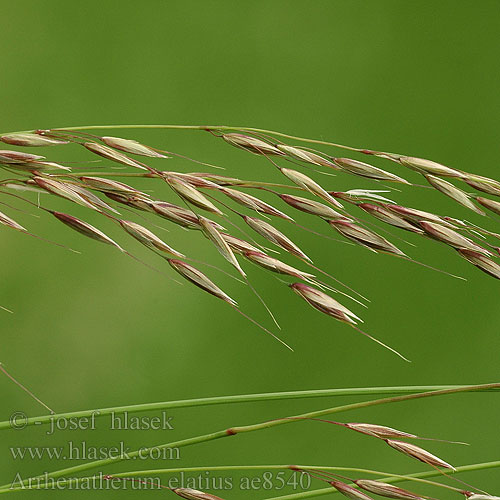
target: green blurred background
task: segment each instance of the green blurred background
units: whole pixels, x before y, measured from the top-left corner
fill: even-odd
[[[1,61],[2,131],[90,124],[160,123],[248,125],[357,146],[411,154],[498,178],[500,6],[499,1],[252,1],[43,1],[2,2]],[[451,249],[420,239],[411,239],[418,247],[401,246],[417,259],[466,277],[465,283],[397,259],[315,237],[281,224],[318,263],[372,299],[369,310],[354,309],[365,318],[367,330],[408,355],[414,362],[408,365],[343,325],[315,311],[266,273],[250,267],[249,276],[282,323],[282,336],[295,347],[295,353],[288,352],[225,305],[188,285],[181,287],[114,251],[76,234],[42,213],[39,219],[10,211],[13,217],[37,234],[80,250],[81,256],[10,230],[2,228],[0,304],[16,312],[2,315],[2,362],[48,404],[58,411],[217,395],[320,388],[422,384],[462,384],[498,381],[498,284],[457,257]],[[366,467],[402,473],[427,469],[368,438],[315,422],[303,422],[181,450],[181,461],[126,463],[103,472],[175,466],[276,463],[307,463]],[[109,432],[104,423],[94,432],[68,432],[46,437],[42,428],[2,432],[1,483],[11,481],[18,470],[24,477],[76,464],[53,460],[12,460],[7,446],[53,446],[86,440],[88,445],[111,446],[122,440],[134,448],[352,401],[339,398],[239,405],[173,411],[175,431]],[[491,394],[472,394],[384,407],[342,415],[342,420],[376,422],[424,435],[471,442],[470,448],[430,442],[426,447],[457,465],[499,459],[498,396]],[[120,134],[226,167],[228,176],[277,181],[278,175],[265,160],[243,153],[202,132],[130,131]],[[478,221],[477,217],[430,190],[412,188],[390,194],[401,203]],[[61,200],[46,197],[46,205],[86,217],[142,258],[170,273],[164,262],[127,239],[111,224]],[[200,236],[170,227],[171,233],[160,233],[177,248],[213,263],[225,264]],[[18,409],[35,416],[43,410],[4,377],[0,379],[2,421]],[[251,294],[224,276],[211,274],[257,319],[269,325],[270,321]],[[498,471],[484,471],[462,477],[498,495]],[[335,178],[315,177],[334,189],[378,186],[343,174]],[[47,151],[56,160],[89,161],[89,153],[71,146]],[[119,498],[162,493],[71,491],[73,498]],[[267,498],[280,492],[234,490],[220,495],[226,498]],[[167,188],[150,181],[138,184],[169,200]],[[59,498],[64,492],[22,493],[17,497]],[[329,235],[327,227],[298,216],[297,220]],[[192,164],[170,159],[169,167],[193,171]],[[452,498],[452,494],[426,490],[435,497]],[[498,220],[488,220],[489,227],[498,229]]]

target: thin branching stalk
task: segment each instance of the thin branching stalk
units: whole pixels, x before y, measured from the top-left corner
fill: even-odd
[[[244,433],[259,431],[273,427],[292,423],[302,419],[320,417],[326,415],[386,404],[458,393],[479,391],[487,389],[500,389],[500,383],[478,385],[469,386],[397,396],[349,404],[282,418],[250,425],[233,427],[218,431],[186,439],[158,445],[130,452],[126,456],[122,456],[98,460],[59,470],[41,476],[37,476],[30,479],[43,481],[52,478],[58,478],[117,463],[136,457],[145,457],[153,450],[179,448],[212,441]],[[0,490],[11,487],[7,484],[0,486]],[[19,486],[29,484],[29,478]]]

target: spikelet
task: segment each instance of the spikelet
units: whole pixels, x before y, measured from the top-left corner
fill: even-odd
[[[413,444],[401,441],[387,439],[386,443],[393,448],[409,456],[429,465],[436,467],[442,467],[448,469],[455,470],[455,468],[451,465],[427,451]]]
[[[279,194],[280,198],[286,203],[296,209],[309,214],[318,216],[327,219],[339,219],[350,220],[347,216],[320,202],[293,195],[283,194]]]
[[[472,210],[481,215],[485,215],[483,211],[481,210],[471,201],[471,197],[466,193],[449,182],[432,175],[426,175],[425,177],[432,186],[439,191],[454,200],[458,203]]]
[[[384,252],[406,257],[407,255],[386,239],[374,232],[355,224],[346,221],[330,220],[328,223],[342,235],[358,244],[376,252]]]
[[[154,149],[139,143],[138,141],[109,136],[105,136],[100,138],[105,144],[111,147],[122,151],[126,153],[134,154],[142,156],[157,158],[168,158],[168,157],[154,150]]]
[[[202,217],[199,217],[199,221],[200,225],[202,231],[205,235],[215,246],[221,255],[229,262],[235,267],[242,276],[246,276],[231,248],[222,235],[211,223],[212,222]]]
[[[185,262],[175,259],[169,259],[168,261],[172,268],[178,272],[183,277],[198,287],[233,306],[237,306],[237,303],[216,285],[203,273]]]
[[[184,257],[183,254],[175,250],[150,231],[142,226],[134,222],[124,220],[120,220],[119,223],[125,231],[145,246],[153,250],[159,250],[160,252],[179,257]]]
[[[292,169],[280,168],[280,171],[295,184],[309,192],[321,198],[337,208],[343,208],[343,205],[339,202],[317,183],[312,179],[306,175],[302,173]]]
[[[287,220],[292,221],[293,219],[284,213],[267,203],[254,196],[229,188],[221,188],[220,191],[233,200],[245,207],[255,211]]]
[[[197,207],[222,216],[224,214],[209,200],[199,191],[188,183],[178,177],[166,176],[165,179],[171,188],[182,198]]]
[[[466,174],[458,170],[450,168],[436,162],[420,158],[405,156],[401,156],[397,159],[401,164],[411,169],[423,174],[431,174],[437,176],[461,178],[465,178]]]
[[[86,236],[97,241],[101,242],[105,244],[111,245],[117,248],[123,252],[124,250],[114,241],[98,229],[91,225],[73,216],[61,212],[51,211],[52,215],[69,227]]]
[[[254,137],[237,133],[222,134],[222,137],[227,143],[236,147],[247,150],[255,154],[284,156],[285,154],[273,145]]]
[[[6,134],[0,137],[1,141],[7,144],[18,146],[31,147],[38,147],[58,145],[64,144],[68,144],[68,141],[43,136],[38,134],[26,133],[15,133],[13,134]]]
[[[26,232],[27,230],[22,226],[12,219],[6,215],[4,213],[0,212],[0,224],[7,226],[20,231]]]
[[[338,166],[334,163],[316,153],[297,147],[295,147],[283,144],[277,144],[276,147],[281,151],[291,157],[298,160],[311,164],[319,166],[323,166],[339,170],[338,169]]]
[[[406,184],[410,184],[405,179],[386,171],[363,162],[347,158],[333,158],[335,164],[343,170],[355,175],[376,180],[394,182]]]
[[[309,257],[296,245],[287,237],[270,224],[258,218],[248,216],[244,216],[243,218],[247,224],[259,234],[268,240],[284,249],[288,252],[300,258],[305,259],[310,261]]]

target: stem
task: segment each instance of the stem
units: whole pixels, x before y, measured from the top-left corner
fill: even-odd
[[[206,131],[210,130],[225,131],[235,130],[258,133],[271,134],[280,137],[305,142],[330,146],[361,153],[366,151],[362,148],[353,147],[331,142],[314,139],[305,138],[287,134],[271,130],[249,127],[245,127],[218,125],[181,125],[159,124],[140,124],[128,125],[93,125],[77,126],[53,128],[52,131],[68,131],[122,129],[158,129],[181,130],[202,130]],[[25,133],[36,132],[33,130],[28,131],[10,132],[8,133]],[[389,155],[393,153],[383,153]]]
[[[369,469],[334,466],[296,465],[274,465],[246,465],[185,467],[164,469],[156,469],[132,471],[112,474],[113,478],[126,478],[152,476],[167,474],[205,472],[246,471],[273,470],[318,470],[342,472],[350,472],[382,476],[377,480],[391,484],[406,481],[419,482],[460,492],[461,490],[436,482],[424,479],[439,475],[439,471],[432,471],[401,475],[393,474]],[[500,467],[500,461],[488,462],[457,467],[457,472],[474,471]],[[89,476],[58,481],[58,487],[69,485],[77,485],[92,479],[98,479],[105,475]],[[1,489],[0,493],[5,493],[28,490],[50,489],[51,484],[33,486],[26,488],[13,486],[8,489]],[[308,493],[318,495],[325,490],[316,490]],[[324,489],[331,493],[336,492],[328,488]]]
[[[359,396],[393,394],[391,395],[412,394],[422,392],[455,389],[463,387],[454,385],[443,385],[439,386],[400,386],[332,389],[327,389],[265,393],[210,397],[130,405],[96,409],[92,409],[32,417],[28,418],[23,422],[26,426],[48,424],[53,420],[75,418],[88,417],[94,414],[98,416],[105,416],[113,414],[134,413],[179,408],[209,406],[213,405],[265,401],[298,399],[343,396]],[[11,421],[1,421],[0,430],[13,428]],[[482,391],[493,390],[489,389],[479,389]]]
[[[57,478],[91,469],[116,463],[137,457],[144,458],[153,450],[183,447],[210,441],[243,433],[261,430],[280,425],[289,424],[299,419],[315,417],[389,403],[455,393],[477,391],[487,389],[500,389],[500,383],[493,383],[473,386],[464,386],[414,394],[410,394],[344,405],[293,416],[278,420],[267,421],[251,425],[230,428],[195,437],[129,452],[125,456],[121,456],[98,460],[48,473],[42,476],[37,476],[30,479],[43,481],[52,478]],[[20,486],[29,484],[30,478],[20,483]],[[11,486],[7,484],[1,486],[0,489],[5,489]]]

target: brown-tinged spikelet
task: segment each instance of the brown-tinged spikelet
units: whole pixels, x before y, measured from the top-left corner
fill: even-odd
[[[428,221],[421,221],[420,225],[427,235],[437,240],[447,244],[457,249],[466,249],[476,251],[486,255],[492,255],[491,252],[478,245],[472,240],[463,236],[454,230],[441,224]]]
[[[216,285],[204,274],[199,270],[183,261],[175,259],[169,259],[168,261],[172,268],[178,272],[182,276],[186,279],[200,288],[233,306],[237,305],[236,301],[231,298]]]
[[[237,133],[222,134],[222,137],[226,142],[236,147],[247,150],[255,154],[284,156],[285,154],[272,144],[251,136]]]
[[[182,198],[197,207],[222,216],[224,214],[209,200],[199,191],[188,183],[178,177],[170,176],[166,176],[165,179],[169,186]]]
[[[115,162],[125,165],[144,170],[149,170],[145,166],[136,161],[122,153],[117,151],[114,149],[95,142],[86,142],[82,145],[90,151],[100,156]]]
[[[425,177],[432,186],[439,191],[447,196],[451,198],[458,203],[468,208],[481,215],[484,215],[484,212],[477,207],[471,200],[470,195],[458,188],[451,183],[438,177],[431,175],[426,175]]]
[[[365,212],[382,221],[393,226],[398,227],[405,230],[413,232],[421,233],[424,231],[417,226],[406,221],[406,220],[383,206],[376,205],[368,203],[360,203],[358,206]]]
[[[17,230],[25,232],[27,231],[26,229],[11,218],[4,214],[4,213],[0,212],[0,224],[10,227]]]
[[[175,488],[171,491],[179,496],[187,500],[224,500],[217,496],[200,491],[195,489],[189,488]]]
[[[361,433],[373,436],[384,439],[385,438],[397,437],[402,438],[417,438],[417,435],[412,434],[385,426],[375,424],[359,423],[346,423],[345,426],[350,429],[354,430]]]
[[[371,493],[388,498],[403,500],[423,500],[421,496],[404,489],[397,487],[397,486],[379,481],[360,479],[353,482],[360,488]]]
[[[13,134],[6,134],[0,137],[1,141],[7,144],[18,146],[29,147],[38,147],[58,145],[64,144],[68,144],[68,141],[53,138],[49,137],[45,137],[38,134],[28,133],[15,133]]]
[[[111,147],[122,151],[126,153],[134,154],[142,156],[157,158],[168,158],[166,156],[149,147],[142,144],[134,140],[108,136],[101,137],[101,139],[105,144]]]
[[[351,220],[347,216],[320,202],[293,195],[283,194],[279,194],[280,198],[286,203],[296,209],[309,214],[318,216],[327,219],[340,219]]]
[[[110,245],[114,246],[120,250],[124,251],[118,244],[106,235],[101,231],[90,224],[79,219],[73,216],[60,212],[52,211],[52,215],[69,227],[86,236],[97,241]]]
[[[323,188],[316,182],[312,179],[306,175],[300,172],[291,169],[281,168],[280,171],[289,179],[295,184],[307,191],[321,198],[337,208],[343,208],[343,205],[332,196]]]
[[[405,156],[400,156],[398,160],[401,164],[411,169],[423,174],[431,174],[437,176],[463,178],[466,174],[458,170],[450,168],[436,162],[429,160],[415,157]]]
[[[455,470],[455,468],[451,465],[427,451],[411,443],[395,440],[387,439],[386,442],[388,445],[410,457],[414,458],[422,462],[435,467],[442,467],[448,469]]]
[[[473,250],[467,249],[458,249],[458,253],[469,262],[485,273],[495,278],[500,279],[500,266],[498,263],[479,252]]]
[[[335,164],[342,169],[352,174],[376,180],[394,182],[406,184],[410,184],[405,179],[384,170],[363,162],[347,158],[333,158]]]
[[[340,481],[336,480],[329,481],[329,483],[332,486],[343,495],[353,500],[372,500],[372,498],[361,491],[360,490]]]
[[[310,260],[308,256],[294,243],[287,237],[270,224],[258,218],[247,216],[243,216],[244,219],[247,224],[259,234],[268,240],[284,249],[288,252],[302,259]]]
[[[335,169],[339,169],[335,164],[324,157],[318,154],[304,149],[283,144],[277,144],[276,147],[281,151],[285,153],[289,156],[295,159],[311,164],[319,166],[324,166]]]
[[[375,252],[384,252],[401,256],[405,256],[407,255],[390,242],[376,233],[360,226],[347,221],[335,220],[330,220],[329,224],[343,236]]]
[[[245,207],[258,212],[292,221],[291,217],[267,203],[254,196],[248,194],[234,189],[224,187],[220,189],[221,192],[236,202]]]
[[[145,246],[153,250],[159,250],[160,252],[179,257],[184,257],[183,254],[175,250],[150,231],[142,226],[134,222],[124,220],[120,220],[119,223],[125,231]]]

